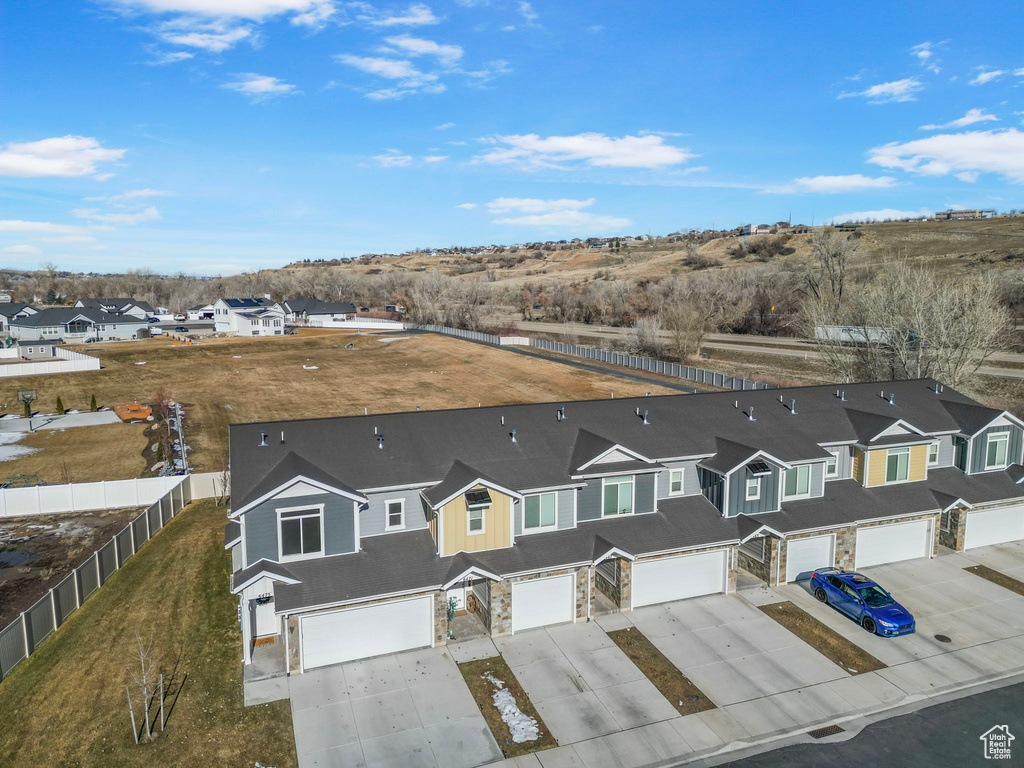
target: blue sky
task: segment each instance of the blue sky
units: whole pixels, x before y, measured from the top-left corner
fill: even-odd
[[[213,274],[276,266],[301,258],[333,258],[422,247],[641,233],[788,219],[808,223],[864,212],[886,215],[960,207],[1024,208],[1024,54],[1019,3],[859,3],[857,13],[812,3],[461,0],[368,3],[337,0],[40,0],[6,4],[0,38],[0,266],[29,269],[48,262],[85,272],[136,269]]]

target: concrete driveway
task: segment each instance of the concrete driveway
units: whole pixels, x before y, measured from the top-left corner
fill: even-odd
[[[929,560],[915,560],[863,569],[864,573],[875,579],[912,613],[918,622],[915,635],[893,638],[884,638],[868,634],[858,624],[829,606],[818,603],[809,592],[809,581],[777,587],[778,592],[854,643],[870,653],[889,667],[876,673],[910,694],[928,693],[944,685],[959,683],[1019,667],[1024,651],[1024,597],[963,570],[980,562],[1017,578],[1024,576],[1024,548],[1019,544],[1002,544],[970,551],[966,554],[948,554]],[[939,641],[935,635],[949,637],[949,642]]]
[[[288,678],[297,752],[300,767],[389,768],[470,768],[499,760],[503,757],[459,671],[444,647],[384,656],[316,670]]]

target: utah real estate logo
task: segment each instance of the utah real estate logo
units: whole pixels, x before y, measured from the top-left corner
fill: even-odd
[[[984,743],[984,759],[1007,760],[1011,759],[1011,743],[1015,738],[1009,731],[1007,725],[998,725],[993,727],[979,737]]]

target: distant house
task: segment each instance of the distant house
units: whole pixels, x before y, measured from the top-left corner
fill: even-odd
[[[187,312],[188,316],[193,319],[214,319],[214,304],[204,304],[189,308]]]
[[[770,234],[772,230],[772,225],[762,224],[757,225],[749,224],[741,226],[740,235],[747,236]]]
[[[5,290],[0,290],[0,303],[11,303],[13,300],[13,295],[11,291]]]
[[[29,304],[5,302],[0,304],[0,331],[8,332],[12,319],[23,317],[39,312]]]
[[[47,342],[27,340],[20,340],[15,343],[21,358],[31,361],[45,360],[57,357],[57,345],[52,342]]]
[[[135,300],[130,298],[99,298],[97,299],[79,299],[74,307],[100,310],[107,313],[131,316],[143,320],[156,313],[148,302]]]
[[[348,320],[355,317],[357,312],[356,306],[350,302],[325,302],[315,299],[304,297],[286,300],[282,305],[287,319],[291,321],[323,322]]]
[[[285,310],[267,296],[263,298],[241,298],[219,299],[213,306],[214,331],[218,333],[228,333],[240,336],[263,336],[282,335],[284,331]]]
[[[960,220],[969,219],[986,218],[995,216],[995,210],[991,209],[975,209],[955,210],[952,209],[934,213],[934,218],[938,220]]]
[[[142,338],[148,335],[148,322],[133,315],[110,313],[95,309],[74,307],[45,309],[34,313],[13,318],[10,322],[9,334],[17,340],[40,340],[53,342],[112,341]]]

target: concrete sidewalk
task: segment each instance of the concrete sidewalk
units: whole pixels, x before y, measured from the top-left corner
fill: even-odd
[[[31,417],[31,430],[52,429],[60,429],[121,423],[121,419],[112,411],[85,411],[80,413],[60,415],[56,414],[42,414]],[[0,433],[21,432],[28,432],[30,420],[21,417],[10,419],[0,419]]]

